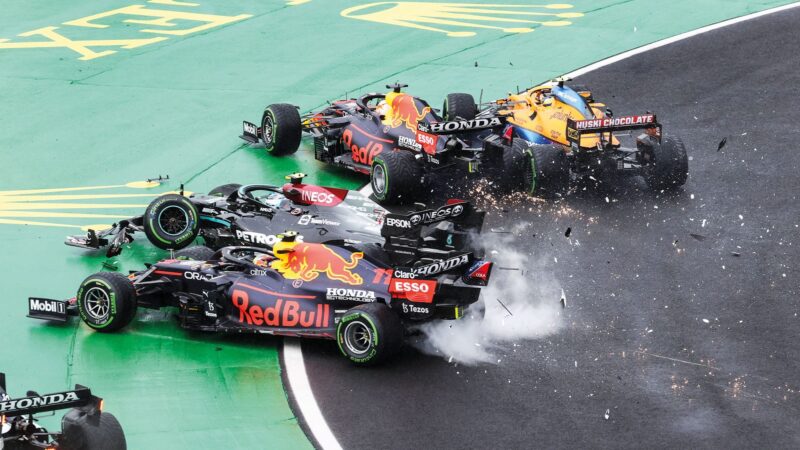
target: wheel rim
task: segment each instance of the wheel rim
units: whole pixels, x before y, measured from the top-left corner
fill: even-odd
[[[87,291],[84,297],[86,312],[91,318],[99,322],[105,321],[107,319],[110,307],[110,301],[108,293],[103,288],[97,287],[93,287]]]
[[[270,147],[273,143],[273,122],[271,113],[267,113],[264,117],[262,124],[262,137],[264,141],[266,146]]]
[[[188,215],[184,209],[178,206],[168,206],[159,213],[158,222],[160,227],[163,232],[171,236],[176,236],[185,232],[189,227],[189,219]]]
[[[373,168],[372,180],[373,188],[376,194],[383,194],[386,189],[385,170],[381,164],[376,164]]]
[[[363,355],[372,347],[372,330],[360,321],[353,321],[346,325],[344,332],[345,345],[350,352],[355,355]]]

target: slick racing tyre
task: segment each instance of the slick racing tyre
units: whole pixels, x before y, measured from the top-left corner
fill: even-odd
[[[218,186],[211,190],[208,194],[210,196],[217,196],[222,197],[228,199],[233,193],[237,192],[242,185],[233,183],[234,184],[227,184]]]
[[[157,198],[147,207],[143,219],[143,227],[148,240],[155,246],[165,250],[183,248],[191,244],[199,233],[199,216],[196,206],[184,196],[176,194],[167,194]]]
[[[413,153],[406,151],[384,151],[374,158],[371,171],[371,185],[373,192],[379,203],[386,204],[394,204],[413,203],[424,188],[422,165],[416,159]]]
[[[447,95],[443,104],[442,113],[444,120],[448,121],[452,121],[460,119],[465,120],[471,120],[475,118],[477,112],[477,108],[473,96],[465,93],[452,93]]]
[[[398,352],[402,346],[404,336],[403,327],[399,318],[389,307],[381,303],[370,303],[357,306],[347,311],[342,317],[337,326],[337,340],[340,351],[353,363],[363,366],[377,364],[387,359]]]
[[[530,157],[526,163],[525,189],[529,194],[549,198],[553,198],[565,194],[569,186],[570,176],[570,165],[566,154],[562,147],[555,145],[532,145],[527,149]]]
[[[81,284],[76,297],[78,310],[81,319],[90,327],[97,331],[104,332],[112,332],[127,326],[135,317],[137,306],[135,290],[130,280],[122,274],[111,272],[100,272],[86,278]]]
[[[527,180],[530,172],[529,163],[528,145],[526,141],[519,139],[515,139],[510,146],[504,147],[502,157],[502,164],[496,170],[492,171],[493,181],[501,193],[509,193],[522,190],[525,190]]]
[[[126,450],[127,448],[124,432],[119,422],[114,415],[104,412],[100,412],[99,421],[95,422],[83,411],[74,407],[62,419],[62,430],[63,436],[59,441],[59,448],[74,450]]]
[[[175,257],[178,259],[183,259],[201,261],[206,261],[210,260],[215,253],[212,249],[206,246],[200,245],[196,245],[198,246],[193,246],[182,249],[175,252]]]
[[[264,112],[262,118],[262,136],[268,152],[273,155],[280,156],[290,155],[296,152],[299,147],[302,133],[302,128],[301,119],[298,110],[294,105],[286,104],[272,104],[267,107]]]
[[[663,137],[661,143],[655,142],[650,151],[649,156],[651,160],[646,168],[644,177],[646,182],[651,189],[658,190],[674,190],[684,185],[688,176],[688,159],[685,147],[681,139],[673,137]],[[645,153],[645,160],[648,160],[648,153]]]

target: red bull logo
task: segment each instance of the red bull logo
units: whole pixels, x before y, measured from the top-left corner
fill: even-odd
[[[290,242],[279,242],[272,248],[277,259],[271,262],[271,267],[281,273],[286,279],[299,279],[307,282],[315,280],[320,274],[324,274],[328,279],[338,281],[352,285],[361,285],[363,281],[362,277],[353,271],[363,257],[363,252],[352,253],[349,260],[341,256],[333,249],[323,244]]]
[[[304,309],[300,302],[286,299],[277,299],[273,306],[267,306],[263,307],[257,304],[250,304],[249,293],[243,290],[234,289],[232,296],[232,303],[239,313],[239,322],[250,325],[262,326],[283,327],[324,328],[329,327],[331,318],[330,305],[326,304],[316,304],[312,310]]]
[[[420,121],[431,112],[431,107],[424,107],[421,112],[417,108],[416,99],[410,95],[401,93],[394,96],[390,101],[391,111],[389,119],[391,127],[396,128],[404,125],[411,131],[416,133],[418,121]]]

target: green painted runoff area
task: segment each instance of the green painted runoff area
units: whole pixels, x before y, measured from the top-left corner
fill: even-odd
[[[280,374],[279,339],[268,337],[221,336],[184,332],[166,312],[141,311],[132,326],[116,334],[94,333],[75,319],[62,326],[26,319],[28,295],[61,299],[74,296],[81,279],[111,263],[123,273],[168,255],[151,247],[143,236],[114,260],[63,245],[64,235],[83,233],[82,226],[110,223],[141,212],[153,197],[185,183],[187,190],[202,192],[225,183],[281,183],[283,175],[302,170],[312,182],[357,189],[366,179],[314,161],[309,140],[293,157],[273,158],[262,149],[245,146],[238,139],[242,119],[260,120],[262,108],[272,102],[290,102],[307,111],[346,94],[385,90],[384,83],[399,81],[410,84],[409,91],[438,106],[447,92],[467,92],[490,99],[636,47],[715,22],[787,3],[783,1],[573,1],[570,7],[509,0],[500,6],[484,6],[478,1],[457,3],[338,0],[249,1],[235,0],[66,2],[12,0],[4,3],[0,23],[0,244],[5,261],[2,273],[0,370],[7,373],[11,394],[22,395],[28,388],[50,393],[81,382],[106,399],[106,408],[119,416],[133,449],[306,448],[311,447],[287,402]],[[171,181],[150,189],[129,183],[168,174]],[[57,427],[57,417],[45,421]]]

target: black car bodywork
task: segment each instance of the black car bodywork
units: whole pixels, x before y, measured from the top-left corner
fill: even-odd
[[[449,114],[451,120],[445,120],[423,99],[399,91],[407,85],[394,84],[386,87],[393,90],[387,93],[369,93],[358,98],[334,101],[321,110],[300,116],[293,105],[275,104],[268,106],[262,117],[261,126],[245,121],[241,138],[251,143],[264,142],[269,152],[276,155],[287,155],[295,152],[299,146],[301,133],[313,135],[315,158],[319,161],[348,168],[371,176],[373,192],[380,203],[407,203],[426,198],[425,190],[432,177],[447,174],[481,173],[497,178],[503,177],[509,163],[517,165],[519,158],[510,161],[503,153],[511,151],[510,143],[503,140],[499,132],[505,124],[505,116],[482,112],[477,115],[474,100],[467,94],[454,94],[469,97],[468,108],[461,108],[459,115]]]
[[[206,261],[174,259],[163,260],[127,277],[117,273],[100,272],[83,281],[75,300],[65,301],[29,298],[29,317],[51,320],[66,320],[68,315],[77,314],[91,327],[99,331],[112,331],[126,326],[133,318],[138,307],[150,308],[177,307],[180,324],[187,329],[220,332],[242,332],[337,339],[344,354],[357,363],[373,363],[396,351],[402,341],[402,324],[437,319],[459,319],[468,307],[478,301],[481,287],[488,283],[492,264],[474,252],[459,250],[481,227],[485,215],[465,202],[454,201],[438,209],[418,211],[408,215],[387,214],[381,233],[386,240],[381,254],[375,255],[343,240],[325,243],[298,242],[295,233],[287,233],[270,249],[263,247],[224,247]],[[361,340],[369,357],[358,351],[357,338]],[[423,237],[423,229],[435,226],[435,231]],[[374,346],[368,344],[367,334],[375,339]]]
[[[41,395],[34,391],[28,391],[24,398],[12,398],[7,393],[4,373],[0,373],[0,450],[40,449],[95,450],[101,449],[124,450],[126,446],[124,434],[119,423],[113,415],[102,411],[102,399],[92,395],[90,388],[76,384],[74,390]],[[64,409],[71,409],[62,419],[62,430],[58,432],[49,432],[39,424],[33,415]]]
[[[159,197],[152,202],[143,215],[124,220],[103,231],[89,230],[86,235],[67,236],[66,245],[92,249],[107,247],[108,257],[120,254],[123,244],[133,241],[133,234],[138,231],[145,233],[150,242],[160,248],[175,250],[191,245],[198,236],[203,238],[205,245],[215,250],[230,245],[242,245],[269,248],[277,241],[277,235],[287,229],[299,232],[298,239],[308,242],[325,242],[343,240],[371,244],[384,242],[380,232],[380,224],[387,211],[359,192],[302,183],[303,174],[294,174],[287,177],[291,181],[280,187],[268,185],[228,185],[214,189],[209,195],[197,194],[186,196],[178,194],[167,194]]]

